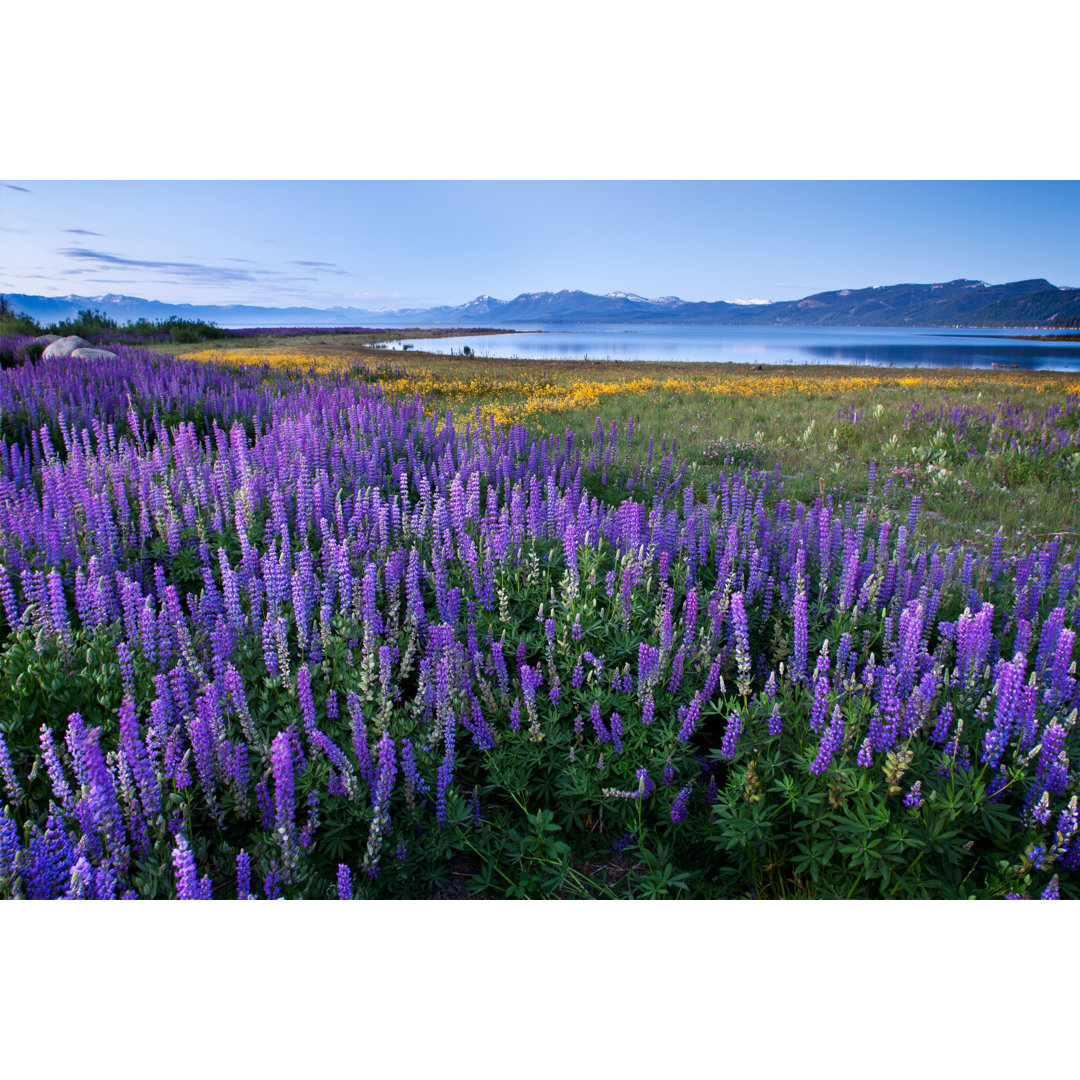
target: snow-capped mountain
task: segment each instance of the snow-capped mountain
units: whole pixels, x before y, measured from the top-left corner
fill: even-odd
[[[621,291],[598,295],[576,290],[523,293],[506,302],[484,294],[457,306],[379,311],[348,307],[329,308],[172,304],[116,294],[50,297],[8,293],[9,306],[47,324],[73,317],[78,311],[92,308],[120,321],[176,317],[208,320],[223,326],[324,326],[329,327],[512,326],[601,322],[616,323],[693,323],[708,324],[942,326],[963,325],[1052,325],[1055,321],[1080,317],[1080,289],[1060,289],[1043,278],[993,285],[966,278],[944,283],[877,286],[820,293],[789,302],[746,299],[695,302],[671,296],[652,299]]]

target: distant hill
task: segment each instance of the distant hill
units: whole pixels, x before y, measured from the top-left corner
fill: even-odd
[[[269,307],[246,305],[201,305],[169,303],[116,294],[93,296],[73,295],[54,297],[19,294],[5,294],[13,310],[23,312],[43,324],[73,318],[79,311],[88,309],[97,310],[122,323],[143,318],[154,321],[173,317],[214,322],[221,326],[335,326],[358,325],[356,309],[325,309],[306,307]]]
[[[944,283],[892,285],[818,293],[800,300],[772,302],[719,301],[691,302],[672,296],[650,299],[622,291],[601,295],[572,290],[520,294],[507,302],[485,295],[458,306],[380,311],[346,307],[331,308],[172,304],[119,295],[48,297],[9,293],[9,305],[45,324],[70,317],[90,307],[122,322],[140,318],[163,319],[173,316],[214,322],[223,327],[238,326],[486,326],[604,322],[746,325],[896,326],[1051,326],[1080,319],[1080,289],[1061,289],[1042,278],[994,285],[974,280],[960,279]]]

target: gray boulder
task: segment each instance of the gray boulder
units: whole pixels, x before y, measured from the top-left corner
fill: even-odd
[[[71,358],[93,361],[113,359],[117,357],[116,353],[109,350],[91,347],[81,347],[73,350],[70,354]]]
[[[56,341],[61,340],[60,335],[52,334],[45,334],[32,339],[32,343],[39,344],[47,346]]]
[[[67,358],[77,349],[90,347],[90,343],[78,336],[70,336],[56,339],[45,348],[43,355],[43,359]]]

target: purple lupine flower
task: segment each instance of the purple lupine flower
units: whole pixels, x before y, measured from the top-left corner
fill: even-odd
[[[770,736],[777,736],[781,734],[783,729],[783,722],[780,713],[780,708],[779,703],[774,701],[772,705],[770,714],[768,718],[767,729]]]
[[[542,683],[542,675],[539,664],[535,669],[526,664],[522,664],[519,669],[520,673],[523,699],[530,724],[530,734],[533,741],[539,741],[542,737],[539,724],[535,700],[536,691]]]
[[[947,702],[943,706],[930,735],[931,740],[939,745],[945,742],[952,728],[954,717],[952,704]]]
[[[276,867],[272,866],[268,871],[264,878],[264,895],[267,900],[275,900],[280,898],[281,892],[282,875]]]
[[[1063,629],[1059,635],[1054,653],[1049,681],[1051,693],[1055,701],[1063,702],[1071,698],[1076,681],[1070,674],[1071,660],[1076,633],[1068,629]]]
[[[71,866],[69,886],[65,894],[66,898],[74,900],[93,899],[93,871],[88,859],[83,855]]]
[[[903,806],[916,809],[922,806],[923,798],[921,788],[921,780],[915,782],[903,799]]]
[[[172,852],[172,861],[175,869],[178,900],[208,900],[212,898],[210,877],[198,878],[193,854],[183,834],[176,834],[176,846]]]
[[[22,875],[29,899],[53,899],[63,894],[70,881],[70,869],[76,859],[74,847],[64,828],[62,817],[59,813],[49,812],[44,836],[35,835],[31,838],[28,851],[28,865],[23,866]],[[11,875],[15,870],[12,863],[7,874],[0,865],[0,878]]]
[[[735,651],[738,674],[737,684],[739,693],[745,697],[751,690],[751,665],[748,624],[742,593],[733,593],[730,600],[730,612],[735,643]]]
[[[670,811],[670,819],[675,824],[680,824],[684,822],[688,815],[688,804],[693,784],[689,784],[680,789],[676,796]]]
[[[1041,749],[1036,768],[1036,778],[1044,783],[1048,790],[1052,790],[1047,781],[1061,757],[1065,752],[1067,729],[1054,718],[1045,727],[1041,741]]]
[[[401,757],[402,771],[404,780],[406,804],[410,810],[414,808],[416,792],[423,792],[427,790],[427,784],[420,778],[414,754],[414,749],[411,741],[404,737],[401,741]]]
[[[393,788],[397,770],[394,740],[384,733],[377,747],[377,776],[375,785],[371,795],[371,803],[374,810],[381,803],[387,803]]]
[[[0,775],[3,779],[6,790],[12,803],[20,801],[22,792],[16,776],[2,731],[0,731]]]
[[[873,762],[873,747],[871,738],[867,736],[862,743],[856,759],[858,765],[864,768],[870,768]]]
[[[322,751],[333,766],[336,771],[333,775],[338,776],[344,793],[351,799],[355,799],[358,795],[355,778],[351,764],[343,751],[319,729],[313,727],[308,732],[310,745]]]
[[[840,748],[843,742],[844,728],[844,718],[838,705],[834,707],[830,724],[822,737],[817,755],[808,770],[814,774],[821,774],[831,765],[834,755]]]
[[[454,762],[454,750],[453,727],[451,726],[447,732],[446,747],[443,760],[438,770],[436,789],[436,819],[441,828],[447,824],[447,796],[449,787],[453,780]]]
[[[1074,795],[1066,808],[1060,812],[1055,829],[1057,847],[1063,849],[1080,831],[1080,808],[1078,808],[1078,798]]]
[[[681,742],[687,742],[695,731],[700,718],[703,703],[700,692],[695,694],[682,716],[678,737]]]
[[[20,614],[7,568],[0,562],[0,599],[5,617],[11,629],[17,631],[21,621]]]
[[[992,641],[992,625],[994,614],[994,607],[990,604],[984,604],[975,616],[966,610],[956,623],[957,665],[960,680],[971,684],[982,674]]]
[[[118,659],[125,696],[133,699],[135,694],[134,671],[133,657],[125,641],[119,641],[116,646]]]
[[[237,855],[236,862],[237,898],[241,900],[252,899],[251,882],[251,868],[250,855],[242,849]]]
[[[71,628],[68,618],[62,578],[58,571],[52,570],[46,577],[49,602],[49,610],[51,629],[62,640],[65,645],[70,646],[72,642]]]
[[[600,706],[598,700],[594,700],[590,708],[589,717],[598,740],[602,743],[606,743],[610,741],[610,735],[602,720]]]
[[[56,751],[51,730],[44,724],[40,728],[39,737],[42,754],[42,759],[45,765],[53,794],[62,807],[68,807],[72,801],[73,795],[63,768]]]
[[[1018,622],[1015,642],[1013,647],[1013,651],[1015,655],[1026,657],[1030,645],[1032,624],[1026,619],[1019,617]]]
[[[124,821],[117,797],[113,779],[99,746],[100,728],[91,728],[85,735],[82,745],[82,755],[85,763],[89,795],[89,806],[95,825],[105,831],[109,850],[118,857],[124,857],[122,850],[125,839]]]
[[[96,899],[103,900],[115,900],[118,886],[116,871],[111,865],[104,865],[97,868],[94,875],[94,894]]]
[[[718,785],[715,773],[710,774],[706,792],[706,801],[709,806],[714,805],[718,797]]]
[[[676,652],[672,658],[670,676],[667,685],[667,689],[671,694],[677,694],[682,678],[686,654],[684,647],[680,647]]]
[[[270,678],[277,678],[279,671],[279,666],[277,650],[277,630],[276,617],[272,614],[268,613],[263,623],[262,630],[262,647],[265,665]]]
[[[284,864],[284,875],[287,879],[296,862],[297,856],[295,849],[295,783],[292,741],[289,732],[283,731],[276,736],[271,746],[271,757],[274,786],[275,826],[282,849]]]
[[[354,748],[358,761],[360,775],[369,786],[373,785],[375,781],[374,767],[371,760],[366,726],[364,722],[363,711],[358,697],[355,691],[350,690],[347,694],[347,705],[350,715],[350,719]]]
[[[320,799],[317,791],[313,790],[308,793],[306,802],[307,806],[307,815],[306,820],[299,834],[299,847],[305,851],[311,847],[314,834],[318,826],[318,814]]]
[[[645,798],[655,790],[655,784],[644,767],[637,770],[635,775],[639,782],[638,795],[639,798]]]
[[[1040,798],[1031,809],[1030,813],[1032,820],[1042,826],[1045,826],[1051,816],[1051,812],[1049,802],[1049,792],[1044,790]]]
[[[152,820],[161,810],[160,792],[155,774],[141,739],[134,704],[131,698],[127,697],[123,700],[118,714],[121,743],[135,779],[144,811]]]
[[[309,671],[306,663],[300,666],[297,675],[297,690],[305,731],[310,733],[315,726],[315,707],[313,698]]]
[[[340,900],[351,900],[353,896],[352,874],[347,864],[339,863],[337,870],[336,886],[337,892],[337,898]]]
[[[809,719],[809,725],[812,731],[817,733],[821,731],[828,708],[828,701],[830,689],[830,685],[828,677],[824,675],[814,680],[814,696]]]
[[[573,689],[578,689],[582,684],[584,680],[584,673],[583,660],[580,656],[576,662],[571,675],[571,685]]]
[[[615,752],[618,753],[623,749],[622,736],[622,727],[620,714],[614,711],[609,718],[609,726],[611,738]]]
[[[274,800],[270,793],[267,781],[263,778],[256,782],[255,788],[256,802],[259,812],[260,828],[267,831],[273,830],[274,824]]]
[[[726,760],[732,760],[736,754],[738,742],[742,732],[742,715],[736,710],[731,712],[728,718],[719,755]]]
[[[195,716],[189,718],[188,733],[201,786],[212,811],[216,813],[216,780],[214,734],[210,712],[210,694],[202,694],[197,698]]]
[[[652,691],[648,690],[642,708],[642,724],[648,726],[653,724],[655,707]]]
[[[1060,899],[1060,887],[1059,876],[1055,874],[1040,896],[1041,900],[1056,900]]]
[[[1015,724],[1017,707],[1024,678],[1024,670],[1022,666],[1013,662],[1003,661],[1000,665],[995,691],[997,702],[993,726],[984,737],[981,759],[995,769],[1000,762]]]
[[[7,885],[11,895],[18,895],[19,883],[19,859],[22,849],[19,839],[18,829],[14,822],[5,814],[0,814],[0,884]]]
[[[792,677],[796,682],[803,681],[806,676],[808,637],[808,612],[806,590],[801,590],[796,596],[793,607],[794,625],[794,654],[792,658]]]
[[[916,527],[919,512],[921,508],[922,498],[920,494],[914,494],[910,504],[908,520],[908,533],[913,535]]]

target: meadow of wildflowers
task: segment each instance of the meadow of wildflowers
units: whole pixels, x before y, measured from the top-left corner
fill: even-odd
[[[456,884],[485,897],[1076,897],[1080,862],[1075,669],[1080,557],[1059,537],[1019,547],[929,540],[919,489],[901,506],[872,462],[858,503],[824,492],[796,499],[746,442],[720,443],[693,473],[676,455],[673,432],[599,421],[589,433],[544,433],[493,410],[435,414],[425,379],[353,365],[220,365],[215,358],[179,359],[119,345],[115,362],[32,361],[0,371],[0,896],[31,898],[426,898]],[[1047,415],[981,409],[910,417],[940,442],[940,466],[987,453],[1071,462],[1075,404]]]

